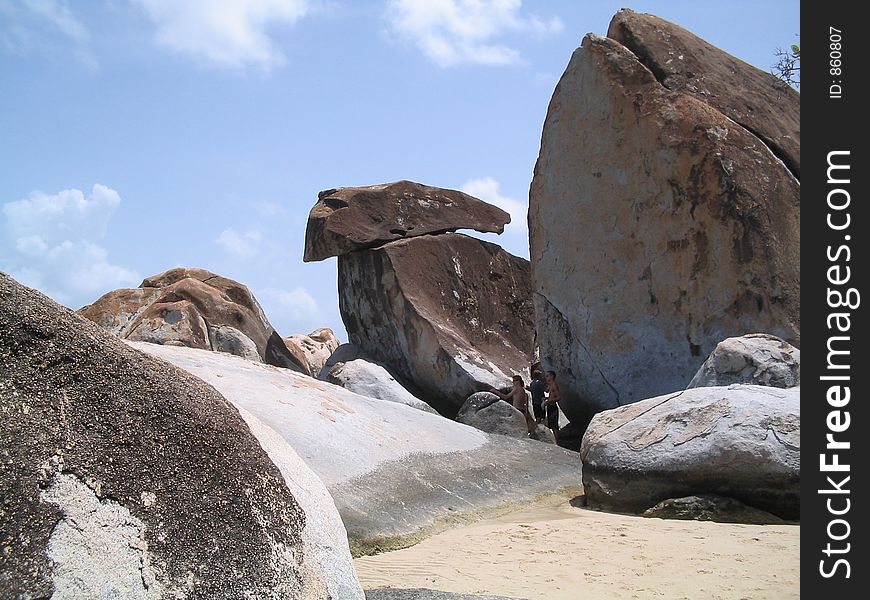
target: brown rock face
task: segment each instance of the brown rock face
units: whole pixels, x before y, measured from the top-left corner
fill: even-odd
[[[295,334],[282,339],[291,353],[302,365],[305,372],[313,377],[318,377],[322,368],[335,350],[339,347],[340,343],[331,328],[320,328],[307,335],[301,334]]]
[[[551,100],[530,192],[529,228],[537,332],[544,368],[557,370],[565,413],[574,421],[587,421],[594,412],[685,388],[705,358],[722,339],[754,331],[767,331],[798,346],[800,323],[800,185],[791,173],[758,137],[710,105],[689,94],[665,88],[641,61],[617,41],[589,34],[575,52]]]
[[[710,105],[761,139],[788,167],[796,177],[800,179],[800,94],[776,77],[738,59],[712,45],[683,28],[650,14],[640,14],[624,8],[618,12],[611,21],[607,36],[631,50],[667,89],[690,95]]]
[[[278,470],[235,409],[209,385],[179,369],[130,348],[99,327],[0,273],[0,545],[7,550],[0,562],[0,596],[5,598],[96,597],[139,598],[178,597],[201,598],[253,597],[326,598],[323,585],[327,572],[313,572],[301,537],[307,519]]]
[[[408,181],[400,181],[392,183],[362,187],[340,188],[321,192],[308,220],[303,261],[317,261],[362,249],[376,247],[402,238],[455,231],[459,229],[472,229],[482,232],[502,233],[510,217],[505,211],[458,191],[428,186]]]
[[[458,234],[445,234],[397,241],[379,248],[355,252],[339,257],[339,289],[341,314],[351,341],[377,360],[389,366],[394,375],[413,393],[444,414],[453,416],[470,395],[491,385],[497,387],[508,385],[512,374],[527,374],[534,335],[529,263],[502,250],[499,246]]]
[[[120,338],[162,344],[178,345],[228,352],[248,359],[297,370],[304,370],[299,359],[292,356],[279,336],[268,322],[259,304],[246,286],[202,269],[177,268],[145,279],[139,289],[121,289],[110,292],[93,303],[81,309],[79,313]]]

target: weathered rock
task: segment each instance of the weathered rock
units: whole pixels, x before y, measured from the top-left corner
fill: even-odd
[[[396,588],[379,588],[375,589],[366,590],[366,600],[519,600],[519,599],[500,596],[465,594],[454,593],[428,589],[424,588],[410,588],[406,589]]]
[[[96,325],[0,273],[0,447],[0,547],[7,549],[0,565],[0,586],[4,597],[127,598],[277,597],[326,598],[335,590],[349,591],[351,598],[362,598],[361,589],[333,584],[333,568],[354,574],[348,551],[332,555],[337,565],[317,563],[317,552],[306,546],[307,516],[282,476],[236,409],[207,384],[177,368],[132,349]]]
[[[529,437],[534,440],[555,445],[557,442],[553,431],[543,424],[539,423],[535,425],[535,426]]]
[[[763,524],[783,524],[783,520],[769,513],[746,505],[733,499],[709,494],[701,495],[667,499],[644,511],[642,516],[652,518],[711,521],[730,523]]]
[[[327,486],[343,519],[355,555],[407,546],[451,523],[474,519],[491,511],[528,503],[541,496],[556,494],[571,497],[579,492],[580,464],[578,455],[547,444],[492,435],[445,418],[397,403],[365,397],[291,371],[257,364],[227,354],[133,342],[135,346],[174,363],[213,385],[230,401],[250,412],[285,439]]]
[[[310,212],[306,232],[304,262],[317,261],[362,249],[380,246],[392,241],[409,237],[451,232],[460,229],[473,229],[483,232],[502,233],[511,216],[505,211],[462,192],[423,185],[408,181],[398,181],[393,183],[362,187],[352,187],[333,189],[320,192],[317,202]]]
[[[800,466],[800,388],[785,389],[748,385],[697,388],[646,400],[596,415],[585,432],[581,449],[584,487],[588,506],[614,511],[641,512],[665,499],[702,494],[725,496],[786,519],[799,518]]]
[[[760,139],[706,103],[686,94],[669,90],[630,52],[616,41],[589,34],[575,52],[551,100],[530,195],[530,244],[537,328],[543,365],[558,372],[564,410],[572,421],[582,421],[598,411],[683,388],[720,340],[749,331],[766,331],[799,345],[800,184]]]
[[[800,350],[777,337],[765,334],[748,334],[740,337],[729,338],[719,343],[690,382],[688,388],[730,385],[736,383],[743,383],[784,388],[800,386]]]
[[[285,344],[293,355],[304,357],[303,371],[312,376],[317,377],[332,353],[339,347],[340,343],[331,328],[320,328],[307,335],[301,334],[292,335],[283,339]]]
[[[361,350],[353,344],[343,344],[330,356],[320,373],[319,379],[341,387],[360,395],[387,401],[396,402],[424,411],[435,413],[433,408],[407,391],[389,372],[385,367],[369,360]]]
[[[456,416],[457,421],[489,433],[504,435],[520,439],[528,439],[528,429],[524,415],[507,402],[503,401],[493,393],[483,391],[472,394],[461,407]]]
[[[106,294],[92,304],[80,309],[79,313],[120,338],[136,341],[201,348],[230,353],[249,359],[257,359],[273,365],[299,370],[305,370],[306,359],[304,354],[293,355],[268,321],[259,304],[246,286],[203,269],[175,268],[144,280],[138,289],[118,289]]]
[[[557,442],[559,446],[575,452],[579,452],[582,444],[583,436],[591,418],[584,421],[572,421],[566,425],[560,427]]]
[[[636,13],[628,9],[622,9],[612,18],[607,35],[632,51],[638,58],[667,89],[688,94],[710,105],[761,139],[787,166],[799,180],[800,164],[800,94],[775,76],[746,63],[712,45],[683,28],[650,14]]]
[[[499,387],[509,384],[512,374],[527,374],[533,343],[533,307],[531,302],[529,263],[504,251],[498,246],[459,234],[446,234],[401,240],[379,248],[356,252],[339,257],[339,297],[341,314],[351,341],[379,362],[388,366],[392,374],[411,392],[451,418],[472,393],[490,386]]]

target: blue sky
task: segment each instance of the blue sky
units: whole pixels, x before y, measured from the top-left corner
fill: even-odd
[[[202,267],[243,282],[253,290],[276,329],[284,336],[330,325],[345,339],[338,310],[336,261],[301,263],[307,214],[322,189],[406,179],[465,191],[506,208],[515,218],[503,236],[488,236],[516,255],[529,256],[525,218],[528,191],[550,96],[572,53],[587,32],[604,33],[613,14],[625,3],[605,1],[457,0],[0,0],[0,269],[75,309],[114,288],[137,286],[143,278],[179,265]],[[776,49],[799,41],[799,1],[638,1],[629,7],[674,21],[744,60],[769,71]]]

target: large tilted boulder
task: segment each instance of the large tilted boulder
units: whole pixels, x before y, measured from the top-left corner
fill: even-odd
[[[783,389],[750,385],[697,388],[658,397],[597,414],[584,435],[581,450],[584,489],[589,507],[625,512],[642,512],[666,499],[705,494],[727,497],[786,519],[798,519],[800,509],[800,388]]]
[[[670,90],[686,93],[710,105],[761,139],[786,165],[799,180],[800,164],[800,93],[775,76],[746,63],[714,46],[685,29],[651,14],[636,13],[629,9],[621,9],[612,19],[606,36],[625,45],[651,71],[658,81]]]
[[[304,262],[316,261],[362,249],[380,246],[388,242],[409,237],[435,234],[465,229],[472,229],[483,232],[502,233],[511,216],[505,211],[462,192],[429,186],[408,181],[398,181],[393,183],[362,187],[346,187],[320,192],[317,202],[310,212],[306,232]]]
[[[489,433],[504,435],[520,439],[528,439],[528,429],[524,415],[509,403],[502,400],[494,394],[485,391],[472,394],[461,407],[456,417],[457,421]]]
[[[574,54],[551,99],[530,194],[530,247],[537,329],[544,368],[557,370],[566,414],[573,421],[583,422],[596,412],[683,388],[720,340],[753,331],[765,331],[799,346],[800,249],[800,189],[798,181],[760,138],[696,96],[666,88],[633,52],[614,40],[589,34]]]
[[[415,395],[448,416],[454,416],[468,396],[481,389],[509,385],[512,374],[528,373],[534,333],[528,261],[511,255],[496,245],[460,234],[444,234],[400,240],[378,248],[355,252],[339,257],[339,301],[342,318],[351,341],[376,360],[388,366],[393,374]]]
[[[189,268],[176,268],[145,279],[138,289],[120,289],[107,293],[92,304],[80,309],[79,313],[122,339],[207,349],[235,354],[242,357],[296,370],[305,370],[305,355],[301,352],[294,356],[268,321],[260,305],[246,286],[203,269]]]
[[[360,395],[387,401],[396,402],[424,411],[435,413],[433,408],[406,390],[389,372],[385,367],[372,361],[361,349],[353,344],[343,344],[330,356],[319,375],[319,379],[341,387]]]
[[[578,494],[581,474],[578,455],[552,445],[489,434],[451,420],[398,403],[369,398],[292,371],[258,364],[227,354],[194,349],[132,342],[135,346],[171,362],[213,385],[229,400],[255,416],[288,442],[327,486],[343,519],[354,553],[363,554],[407,546],[450,524],[516,505],[526,505],[538,497],[553,494],[570,496]]]
[[[261,444],[236,409],[207,384],[177,368],[135,350],[87,320],[0,273],[0,547],[6,549],[0,565],[0,590],[9,598],[202,598],[207,597],[362,598],[340,521],[323,486],[289,450]],[[302,484],[307,509],[287,486],[290,475]]]
[[[295,334],[282,339],[294,357],[304,357],[302,366],[304,372],[316,378],[331,355],[339,347],[340,343],[331,328],[320,328],[308,334]]]
[[[765,334],[748,334],[743,336],[727,339],[718,344],[691,381],[688,387],[723,386],[740,383],[786,388],[800,385],[800,350],[777,337]]]

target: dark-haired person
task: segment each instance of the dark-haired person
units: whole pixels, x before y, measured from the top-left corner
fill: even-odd
[[[528,431],[531,433],[534,428],[534,423],[528,411],[528,395],[526,391],[522,377],[518,375],[514,375],[512,379],[513,387],[509,393],[504,393],[492,387],[488,390],[503,400],[511,403],[513,407],[522,413],[526,422]]]
[[[548,387],[547,399],[543,402],[547,413],[547,425],[553,432],[557,436],[559,429],[559,414],[558,403],[561,399],[560,389],[556,380],[556,373],[551,370],[546,371],[546,380]]]
[[[532,375],[532,380],[527,389],[530,391],[534,418],[536,423],[542,423],[545,417],[545,410],[543,403],[547,386],[545,382],[543,373],[539,370],[535,370]]]

